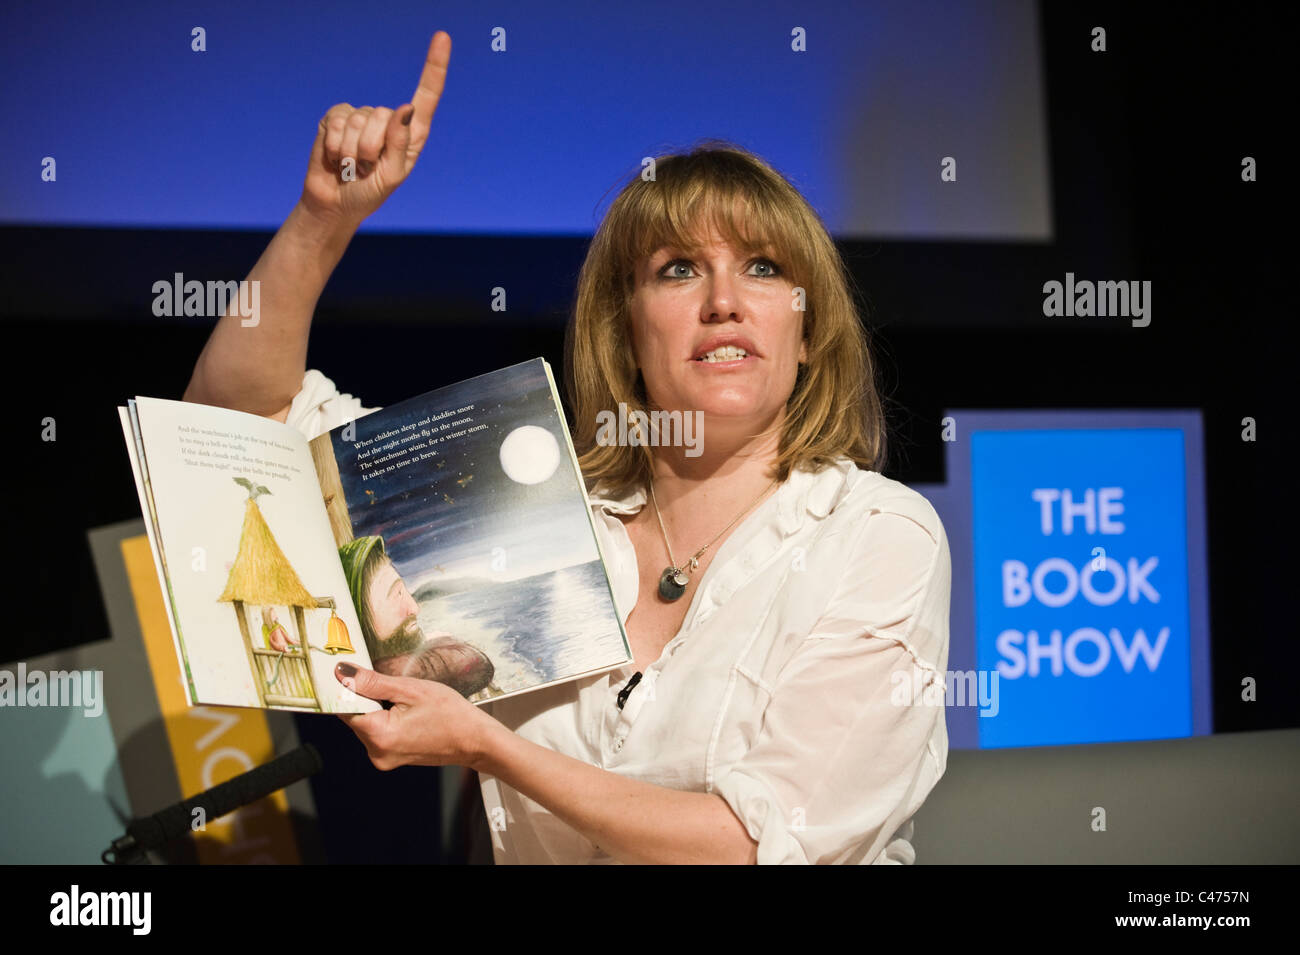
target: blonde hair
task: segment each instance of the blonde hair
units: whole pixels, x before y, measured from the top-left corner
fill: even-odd
[[[581,469],[589,485],[603,482],[616,496],[646,484],[653,470],[650,447],[597,443],[597,414],[625,403],[628,411],[651,411],[634,357],[629,308],[638,263],[665,245],[686,249],[698,249],[702,226],[711,225],[736,249],[749,255],[771,249],[792,285],[805,289],[804,337],[808,362],[801,364],[787,407],[772,477],[784,483],[793,467],[819,471],[843,455],[868,471],[882,468],[886,453],[886,421],[868,337],[853,300],[853,281],[817,213],[779,172],[750,152],[723,140],[705,140],[689,151],[656,157],[653,182],[634,175],[618,194],[594,236],[581,270],[565,337],[564,378],[571,409],[573,438]]]

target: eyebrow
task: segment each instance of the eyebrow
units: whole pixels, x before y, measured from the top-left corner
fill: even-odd
[[[666,245],[650,251],[643,257],[643,261],[647,263],[653,262],[657,258],[662,255],[666,254],[670,257],[681,254],[687,254],[688,250],[674,246]]]

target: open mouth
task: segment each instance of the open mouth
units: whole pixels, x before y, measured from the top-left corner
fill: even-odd
[[[737,346],[722,346],[692,360],[698,363],[711,364],[735,364],[751,357],[745,349]]]

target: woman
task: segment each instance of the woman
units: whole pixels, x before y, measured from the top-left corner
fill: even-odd
[[[616,199],[588,251],[566,340],[566,371],[574,433],[601,543],[636,661],[622,670],[475,707],[447,686],[340,665],[335,676],[361,695],[394,703],[384,712],[345,717],[380,770],[407,764],[468,766],[478,771],[498,862],[625,862],[848,863],[913,862],[911,818],[944,771],[948,746],[941,699],[948,644],[949,552],[942,524],[924,497],[878,474],[885,450],[884,423],[867,346],[837,253],[815,214],[785,179],[744,151],[721,148],[658,159],[654,179],[635,178]],[[308,327],[316,299],[357,225],[405,179],[424,145],[445,78],[451,38],[438,32],[413,100],[396,111],[338,105],[322,119],[301,201],[248,277],[262,282],[263,320],[253,329],[223,317],[197,364],[186,399],[268,414],[314,435],[368,411],[315,370],[304,373]],[[597,413],[626,408],[701,413],[704,434],[700,448],[608,446],[597,441]],[[356,158],[357,178],[342,172]]]

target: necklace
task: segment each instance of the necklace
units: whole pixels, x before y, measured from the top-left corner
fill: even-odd
[[[659,595],[666,601],[675,601],[681,597],[690,581],[686,568],[693,572],[697,569],[699,559],[707,549],[760,501],[776,483],[775,478],[751,505],[739,514],[711,540],[696,552],[682,567],[678,566],[673,555],[664,524],[655,497],[652,476],[649,481],[652,500],[670,558],[670,565],[663,571],[659,583]]]

